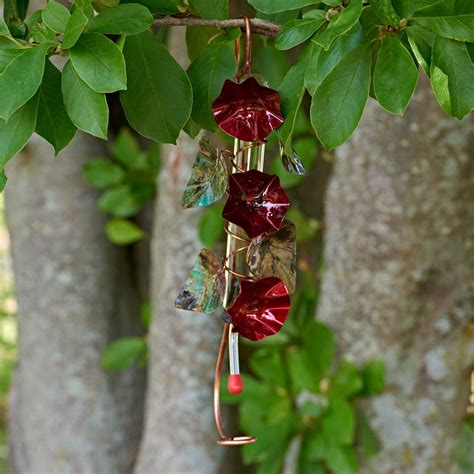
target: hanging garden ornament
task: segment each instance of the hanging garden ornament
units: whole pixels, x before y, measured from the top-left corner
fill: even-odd
[[[270,88],[260,85],[256,79],[252,76],[240,83],[226,80],[220,95],[212,104],[212,109],[217,125],[225,132],[231,136],[244,141],[263,141],[271,132],[282,124],[284,119],[280,112],[280,98],[278,92]]]
[[[274,335],[281,329],[287,318],[290,308],[290,300],[288,291],[285,285],[279,278],[273,277],[268,277],[254,282],[246,280],[241,280],[241,290],[239,295],[231,307],[227,310],[231,318],[234,329],[242,336],[254,341],[258,341],[268,336]]]
[[[222,214],[225,219],[241,227],[251,239],[255,238],[265,233],[278,231],[289,206],[289,199],[280,184],[279,178],[275,175],[271,175],[255,170],[245,172],[232,174],[229,179],[228,191],[228,197]]]

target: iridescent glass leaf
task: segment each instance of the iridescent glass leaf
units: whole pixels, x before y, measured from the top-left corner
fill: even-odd
[[[202,137],[199,143],[199,153],[193,166],[192,173],[181,200],[181,204],[183,208],[190,208],[194,207],[207,206],[216,202],[222,198],[225,192],[227,184],[227,171],[223,160],[217,155],[217,150],[209,139]]]
[[[282,144],[280,144],[281,159],[284,166],[287,171],[292,174],[302,175],[306,175],[306,171],[302,162],[294,147],[291,147],[291,154],[289,155],[285,153]]]
[[[219,261],[211,251],[206,249],[202,249],[199,254],[189,275],[184,284],[182,289],[176,299],[175,306],[181,309],[198,312],[211,313],[217,310],[222,304],[222,300],[224,295],[225,281],[223,269]]]
[[[251,274],[257,278],[276,277],[282,280],[285,284],[290,294],[294,293],[296,285],[296,232],[295,225],[286,219],[278,231],[274,233],[261,236],[252,241],[247,252],[247,261]]]

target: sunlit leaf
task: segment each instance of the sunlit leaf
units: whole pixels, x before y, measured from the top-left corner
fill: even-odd
[[[210,250],[202,249],[189,275],[184,284],[182,289],[176,299],[175,304],[177,308],[198,312],[211,313],[217,310],[221,305],[224,294],[225,280],[223,270],[217,258]]]
[[[221,199],[225,193],[227,182],[227,174],[225,165],[218,155],[216,148],[209,139],[202,137],[199,143],[199,152],[193,167],[190,179],[186,187],[181,200],[181,204],[183,208],[188,208],[206,206],[214,203]]]
[[[247,254],[247,261],[251,274],[257,278],[274,277],[280,278],[285,284],[290,294],[294,293],[296,286],[296,229],[294,224],[289,221],[285,221],[278,232],[261,236],[253,240],[250,245]]]

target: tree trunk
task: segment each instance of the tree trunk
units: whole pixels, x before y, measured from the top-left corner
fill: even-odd
[[[461,123],[443,115],[424,77],[404,118],[388,115],[373,100],[369,103],[359,128],[350,142],[338,149],[334,173],[327,196],[327,231],[325,239],[325,267],[319,317],[336,328],[343,353],[361,362],[371,358],[382,358],[386,361],[387,383],[385,393],[366,404],[369,418],[382,439],[382,453],[361,470],[366,474],[411,473],[454,473],[453,448],[467,404],[469,368],[474,356],[474,342],[467,328],[474,317],[474,199],[474,121],[471,115]]]
[[[7,219],[12,241],[13,262],[18,302],[19,342],[19,359],[12,392],[10,438],[12,473],[130,473],[134,462],[141,432],[144,378],[143,372],[133,368],[114,375],[106,374],[100,363],[101,354],[110,341],[122,335],[137,334],[139,301],[136,285],[130,279],[129,259],[124,250],[109,243],[104,234],[105,215],[97,209],[97,194],[83,180],[81,169],[88,157],[105,154],[104,143],[80,133],[58,158],[53,157],[52,148],[36,135],[22,154],[13,161],[7,172],[9,179],[6,192]]]

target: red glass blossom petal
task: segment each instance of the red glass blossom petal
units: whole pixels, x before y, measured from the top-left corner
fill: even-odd
[[[242,280],[240,292],[234,303],[228,310],[230,316],[235,330],[241,335],[251,340],[256,341],[275,334],[279,331],[287,319],[290,308],[290,298],[287,290],[284,284],[280,279],[273,277],[269,277],[254,282]]]
[[[228,191],[228,198],[222,214],[225,219],[244,229],[248,236],[252,239],[264,233],[273,232],[279,229],[285,214],[289,206],[289,200],[276,175],[269,175],[256,170],[251,170],[246,172],[232,174],[229,179]]]
[[[283,123],[284,119],[280,112],[280,98],[277,91],[260,85],[254,77],[250,77],[240,84],[226,79],[220,95],[212,104],[212,109],[217,125],[228,134],[243,141],[262,141],[275,129]]]

